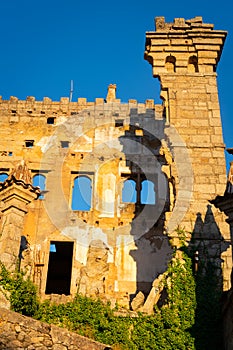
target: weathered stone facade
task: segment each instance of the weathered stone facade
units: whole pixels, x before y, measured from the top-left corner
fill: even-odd
[[[230,236],[224,215],[216,209],[207,207],[210,199],[224,192],[226,178],[223,141],[215,71],[227,32],[213,30],[213,25],[203,23],[200,17],[191,20],[175,19],[173,24],[165,23],[163,18],[156,18],[156,31],[147,33],[145,57],[153,66],[153,75],[160,78],[162,105],[154,105],[153,99],[141,104],[134,100],[124,103],[116,98],[116,85],[110,85],[106,99],[97,98],[95,102],[88,102],[82,97],[76,102],[69,102],[69,98],[62,98],[60,102],[54,102],[47,98],[37,102],[32,96],[21,102],[14,96],[8,101],[0,100],[0,119],[2,134],[0,154],[0,172],[8,175],[18,162],[25,161],[31,173],[33,192],[40,185],[40,197],[36,200],[28,201],[20,224],[21,238],[20,267],[26,270],[38,287],[43,298],[55,294],[74,295],[77,291],[88,296],[98,296],[128,306],[131,299],[141,290],[146,297],[154,286],[153,281],[165,271],[171,256],[168,234],[176,239],[176,227],[185,228],[188,241],[193,233],[205,235],[206,239],[215,237],[217,231],[224,240],[228,241]],[[221,250],[224,284],[225,289],[229,289],[230,275],[232,263],[230,248],[223,241],[216,249]],[[14,232],[18,219],[6,213],[3,189],[0,195],[3,200],[1,226],[4,233],[6,219]],[[4,252],[4,234],[0,239],[0,253]],[[211,210],[211,223],[205,222],[207,210]],[[18,257],[20,246],[17,251],[13,251],[9,261]],[[12,236],[12,231],[7,229],[8,236]],[[30,187],[25,178],[23,184]],[[152,308],[146,301],[147,309]]]

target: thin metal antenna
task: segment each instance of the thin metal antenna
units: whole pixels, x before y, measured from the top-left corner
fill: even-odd
[[[69,102],[72,102],[73,90],[73,80],[71,80],[70,85],[70,91]]]

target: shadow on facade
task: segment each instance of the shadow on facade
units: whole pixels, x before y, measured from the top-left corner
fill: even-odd
[[[222,261],[221,256],[223,252],[227,250],[230,244],[229,242],[225,241],[214,218],[214,216],[210,205],[208,205],[205,216],[203,221],[201,214],[197,212],[197,215],[191,241],[189,247],[189,251],[194,258],[193,263],[193,269],[195,274],[196,288],[196,301],[197,303],[195,317],[195,323],[192,328],[191,332],[195,339],[195,350],[219,350],[223,349],[221,310],[222,308],[223,285],[222,266]]]
[[[155,118],[154,109],[147,109],[145,113],[138,113],[137,108],[130,110],[130,116],[129,129],[125,132],[124,136],[120,137],[120,142],[123,146],[122,152],[125,154],[126,164],[130,171],[125,176],[126,180],[133,180],[136,184],[135,188],[136,190],[134,212],[134,217],[132,221],[130,233],[133,238],[135,249],[131,249],[129,253],[133,258],[136,263],[136,270],[137,292],[141,291],[146,297],[151,289],[153,281],[162,273],[167,270],[167,265],[171,257],[172,251],[167,237],[164,233],[165,212],[169,210],[169,202],[168,179],[162,170],[162,166],[166,166],[166,160],[164,156],[161,152],[161,140],[164,139],[164,132],[165,120],[162,115],[159,119]],[[145,200],[145,194],[143,188],[143,181],[147,181],[154,184],[154,189],[149,188],[148,198],[151,198],[151,191],[154,191],[155,199],[154,203]],[[136,294],[130,296],[131,300]]]

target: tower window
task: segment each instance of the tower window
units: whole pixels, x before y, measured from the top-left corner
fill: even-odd
[[[188,72],[191,73],[198,72],[198,58],[196,56],[192,56],[189,58],[188,65]]]
[[[176,72],[176,58],[173,56],[168,56],[166,59],[165,65],[167,72],[171,73]]]

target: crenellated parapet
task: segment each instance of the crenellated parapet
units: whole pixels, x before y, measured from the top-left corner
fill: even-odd
[[[110,84],[108,88],[107,98],[96,98],[95,101],[90,102],[85,98],[79,97],[76,102],[70,102],[68,97],[61,97],[60,101],[52,101],[49,97],[44,97],[42,101],[36,101],[35,96],[29,96],[24,100],[19,100],[16,96],[11,96],[9,100],[4,100],[0,96],[0,118],[4,117],[9,119],[10,122],[18,122],[21,117],[37,117],[44,118],[58,115],[71,116],[77,114],[83,110],[91,108],[92,110],[99,109],[117,109],[120,105],[127,106],[127,109],[136,108],[144,111],[148,109],[154,110],[155,108],[154,100],[150,99],[146,100],[143,104],[134,99],[129,99],[127,103],[122,103],[120,99],[116,98],[116,84]],[[24,119],[25,122],[28,119]],[[157,109],[159,109],[158,105]]]

